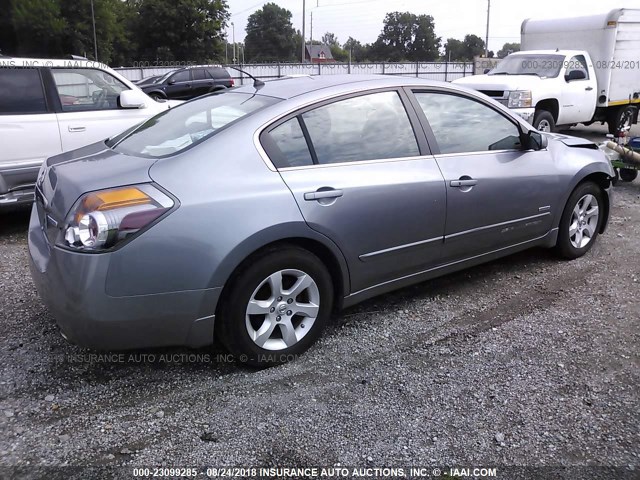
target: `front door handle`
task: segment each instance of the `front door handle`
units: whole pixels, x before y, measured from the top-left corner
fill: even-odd
[[[454,180],[450,181],[450,186],[453,187],[466,187],[475,186],[478,182],[477,180],[471,179],[465,179],[461,180]]]
[[[313,192],[308,192],[304,194],[304,199],[308,201],[319,200],[323,199],[336,198],[343,196],[343,190],[330,189],[332,190],[320,190]]]
[[[587,87],[586,86],[585,91],[592,91],[593,89],[593,87]]]
[[[82,132],[86,131],[86,127],[82,126],[72,127],[73,126],[68,126],[68,131],[73,133],[74,132]]]

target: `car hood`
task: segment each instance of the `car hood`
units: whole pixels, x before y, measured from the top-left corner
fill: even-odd
[[[534,90],[539,87],[540,83],[547,80],[534,75],[476,75],[465,77],[455,80],[453,83],[477,90],[507,91],[524,90]]]
[[[45,162],[41,168],[36,185],[38,190],[37,194],[41,195],[47,210],[57,222],[62,222],[81,195],[87,192],[109,188],[117,186],[151,182],[148,169],[158,160],[152,159],[128,156],[115,152],[106,146],[105,142],[101,141],[82,148],[51,157]]]

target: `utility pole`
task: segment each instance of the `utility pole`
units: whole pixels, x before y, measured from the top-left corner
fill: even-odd
[[[302,29],[302,40],[301,59],[301,63],[305,63],[305,53],[306,45],[305,47],[306,37],[305,27],[306,17],[306,0],[303,0]]]
[[[237,63],[236,51],[235,34],[235,29],[234,22],[231,22],[232,30],[233,51],[233,59],[232,61],[234,64]]]
[[[310,14],[311,18],[310,29],[310,44],[313,45],[313,10],[311,10]]]
[[[98,61],[98,52],[97,45],[96,28],[95,19],[94,8],[94,4],[93,0],[91,0],[91,8],[92,20],[93,28],[94,50],[94,55],[95,61]]]
[[[485,58],[488,58],[488,49],[489,33],[490,13],[490,1],[492,0],[486,0],[488,1],[487,14],[486,36],[485,45]]]

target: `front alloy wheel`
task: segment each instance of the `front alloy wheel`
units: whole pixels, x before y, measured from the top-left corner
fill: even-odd
[[[569,230],[569,237],[572,244],[576,249],[584,248],[591,242],[595,235],[599,220],[599,207],[598,202],[593,195],[587,194],[580,199],[573,210]]]
[[[600,230],[603,217],[603,192],[600,186],[592,182],[586,182],[579,185],[571,194],[565,207],[560,222],[556,250],[562,257],[570,259],[578,258],[588,252],[595,242]]]

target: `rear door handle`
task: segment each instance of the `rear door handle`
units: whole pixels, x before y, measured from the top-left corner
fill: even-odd
[[[338,190],[333,189],[331,190],[321,190],[313,192],[308,192],[304,194],[304,200],[310,201],[331,198],[337,198],[343,196],[343,190]]]
[[[592,91],[593,89],[593,87],[587,87],[586,86],[585,91]]]
[[[460,187],[475,186],[478,182],[477,180],[471,179],[468,179],[464,180],[454,180],[450,181],[450,186],[453,187]]]
[[[68,126],[68,131],[71,132],[82,132],[86,131],[86,127],[82,126],[72,127],[73,126]]]

